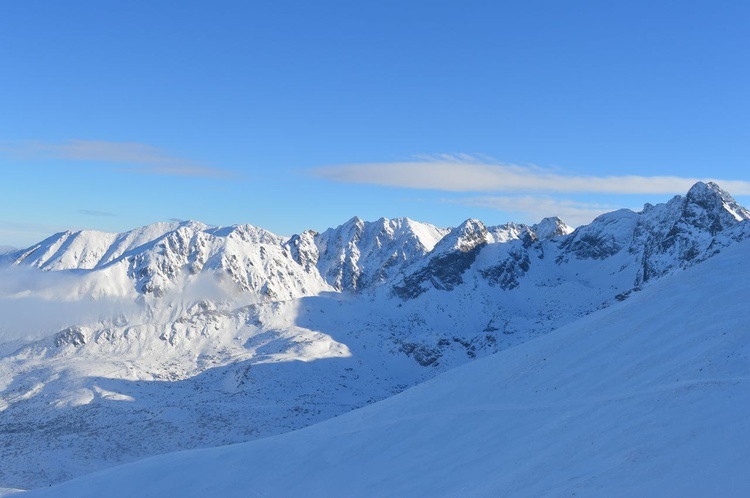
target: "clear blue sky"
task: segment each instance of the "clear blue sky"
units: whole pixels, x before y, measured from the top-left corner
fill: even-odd
[[[750,1],[499,1],[255,2],[27,0],[4,3],[0,17],[0,161],[0,245],[26,246],[58,230],[80,228],[120,231],[157,221],[195,219],[211,224],[250,223],[283,234],[338,225],[356,214],[365,219],[404,216],[448,227],[475,216],[492,225],[511,220],[530,223],[558,213],[575,225],[614,207],[640,208],[645,201],[658,202],[683,192],[693,179],[722,179],[741,202],[750,202]]]

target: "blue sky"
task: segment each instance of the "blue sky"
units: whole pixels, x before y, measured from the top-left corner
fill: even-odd
[[[120,231],[157,221],[195,219],[211,224],[251,223],[281,234],[335,226],[355,215],[368,219],[403,216],[451,227],[472,216],[494,225],[510,220],[530,223],[558,214],[575,226],[611,209],[663,201],[682,192],[696,179],[718,179],[741,203],[750,204],[750,63],[750,5],[746,2],[462,1],[297,2],[35,1],[5,3],[0,21],[0,167],[0,245],[26,246],[59,230],[85,228]]]

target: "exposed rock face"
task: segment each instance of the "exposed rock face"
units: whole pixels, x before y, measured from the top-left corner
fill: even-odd
[[[565,251],[559,256],[559,262],[568,261],[572,255],[578,259],[588,259],[599,260],[607,258],[616,254],[631,243],[634,229],[639,219],[639,215],[629,210],[623,209],[610,213],[604,214],[598,217],[590,224],[579,228],[570,235],[562,240],[560,247]]]
[[[317,265],[320,255],[317,247],[315,243],[315,237],[318,235],[316,231],[309,230],[297,235],[293,235],[286,244],[287,249],[288,249],[293,260],[303,267],[306,272],[311,273],[317,270]]]
[[[416,297],[428,290],[428,285],[438,290],[451,290],[463,283],[462,275],[472,264],[481,250],[491,239],[486,227],[479,220],[469,219],[442,239],[435,247],[426,263],[414,269],[404,278],[402,283],[393,287],[394,293],[403,299],[408,299]]]
[[[339,227],[327,230],[316,237],[315,242],[321,255],[318,264],[318,269],[325,280],[337,290],[359,291],[369,286],[384,282],[392,278],[410,264],[426,255],[448,231],[423,223],[419,223],[407,218],[391,219],[382,218],[374,222],[366,222],[356,217]]]
[[[506,259],[502,261],[497,265],[485,270],[480,270],[481,275],[488,281],[490,285],[496,285],[505,290],[514,289],[520,285],[520,279],[530,270],[531,262],[528,250],[522,246],[517,245],[508,251]]]
[[[604,261],[623,253],[621,267],[635,268],[631,286],[636,289],[649,280],[662,276],[678,268],[686,268],[715,254],[722,247],[747,236],[750,212],[741,206],[726,192],[713,183],[704,184],[699,182],[683,197],[677,196],[667,203],[654,206],[648,204],[640,214],[626,209],[601,215],[590,224],[573,231],[558,218],[548,218],[531,227],[511,224],[488,229],[475,220],[469,220],[443,239],[429,255],[426,263],[411,265],[401,283],[394,285],[394,293],[403,299],[415,298],[430,289],[450,290],[465,282],[464,275],[487,245],[503,244],[504,250],[492,249],[482,260],[495,259],[477,270],[489,285],[508,290],[518,288],[536,260],[543,259],[546,254],[554,254],[557,265],[569,266],[578,261]]]
[[[54,343],[59,349],[69,345],[75,347],[85,346],[86,342],[86,337],[82,328],[73,326],[75,327],[70,327],[60,332],[55,336]]]
[[[726,245],[733,239],[745,237],[742,233],[732,234],[733,231],[750,218],[750,211],[738,205],[731,195],[713,183],[706,184],[699,182],[691,188],[685,197],[677,196],[664,205],[648,206],[644,211],[635,232],[631,251],[635,253],[642,252],[642,268],[636,281],[637,285],[666,274],[674,268],[686,268],[706,259]]]

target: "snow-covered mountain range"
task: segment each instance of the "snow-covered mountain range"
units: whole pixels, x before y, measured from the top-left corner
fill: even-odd
[[[247,441],[304,427],[390,396],[464,363],[511,347],[633,298],[633,294],[739,244],[750,235],[750,213],[715,184],[698,183],[685,195],[637,212],[622,210],[600,216],[590,224],[573,230],[554,217],[532,226],[511,223],[492,227],[473,219],[449,230],[406,219],[364,221],[355,217],[338,228],[283,237],[250,225],[211,227],[196,222],[160,223],[121,234],[87,231],[58,233],[34,246],[0,256],[5,303],[84,303],[81,314],[51,333],[0,345],[0,486],[29,488],[46,485],[113,465],[169,451]]]
[[[745,496],[750,483],[747,466],[750,461],[750,390],[749,335],[750,311],[746,301],[746,283],[750,277],[750,240],[733,246],[706,263],[654,284],[635,296],[522,345],[447,372],[391,398],[301,430],[248,443],[162,455],[110,469],[31,494],[35,497],[148,497],[341,496]]]

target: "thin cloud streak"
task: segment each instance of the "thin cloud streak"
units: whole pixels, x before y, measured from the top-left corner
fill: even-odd
[[[174,156],[160,148],[147,144],[135,142],[115,142],[71,139],[63,143],[48,143],[32,141],[0,146],[0,151],[11,154],[21,160],[46,159],[56,159],[68,161],[82,161],[121,164],[116,170],[130,173],[173,176],[226,178],[232,176],[228,170],[206,166],[190,160]]]
[[[564,199],[556,199],[544,196],[540,197],[534,196],[480,196],[456,199],[443,199],[444,202],[482,208],[492,209],[509,213],[518,213],[530,223],[535,223],[547,217],[557,216],[569,225],[574,227],[587,224],[600,215],[618,209],[617,206],[606,204],[590,203]]]
[[[750,195],[750,182],[707,178],[691,178],[671,176],[611,176],[569,175],[559,171],[535,166],[523,166],[493,163],[484,157],[462,154],[455,155],[421,156],[421,160],[404,162],[354,164],[317,168],[311,171],[316,176],[332,181],[343,183],[365,184],[391,187],[434,190],[452,192],[562,193],[637,194],[671,194],[684,193],[697,181],[714,181],[735,195]]]

